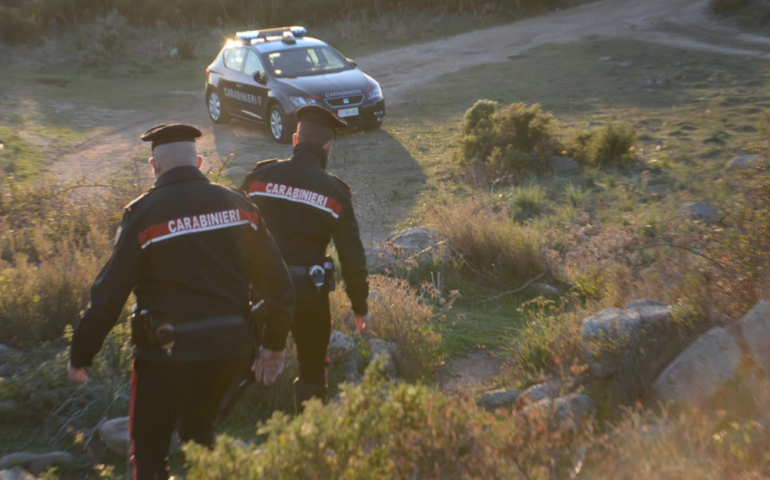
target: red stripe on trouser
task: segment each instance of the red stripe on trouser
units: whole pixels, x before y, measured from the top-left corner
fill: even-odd
[[[129,424],[128,424],[131,441],[129,452],[129,457],[132,464],[133,480],[137,480],[137,472],[135,454],[135,442],[133,434],[133,427],[135,415],[135,402],[137,386],[137,381],[136,360],[134,360],[132,367],[131,390],[130,394],[129,417]]]

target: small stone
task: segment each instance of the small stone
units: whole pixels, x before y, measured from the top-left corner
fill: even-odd
[[[555,157],[547,159],[548,168],[552,170],[555,174],[578,174],[580,171],[580,167],[577,161],[571,158],[567,157]]]
[[[372,355],[371,362],[380,361],[381,358],[384,363],[384,373],[389,378],[397,378],[397,367],[395,359],[397,348],[396,344],[392,342],[388,342],[380,339],[372,339],[368,341],[368,347]]]
[[[627,68],[632,66],[633,65],[632,62],[630,62],[626,61],[619,64],[620,67]]]
[[[746,155],[741,155],[733,157],[727,164],[727,169],[748,169],[767,166],[769,161],[761,155],[757,154],[748,154]]]
[[[73,455],[69,453],[61,451],[47,453],[31,453],[23,452],[7,455],[0,460],[0,469],[7,469],[17,467],[25,468],[35,474],[41,473],[53,467],[70,465],[74,463],[75,459]]]
[[[553,380],[551,381],[531,386],[521,393],[517,400],[517,407],[522,408],[546,399],[553,399],[559,395],[561,384],[558,380]]]
[[[19,468],[15,468],[8,470],[0,470],[0,480],[37,480],[37,478],[24,470]]]
[[[169,57],[173,59],[175,59],[179,58],[179,52],[178,48],[174,47],[175,48],[171,48],[169,52]]]
[[[603,61],[611,61],[613,57],[609,56],[604,56],[606,57],[601,57],[600,60]]]
[[[545,283],[538,282],[531,285],[530,284],[530,288],[534,290],[538,293],[542,295],[559,295],[561,294],[560,290],[553,286]]]
[[[674,402],[693,407],[704,407],[722,387],[735,376],[742,359],[742,352],[736,339],[722,328],[715,327],[699,338],[671,362],[654,382],[653,387],[659,399],[665,402]]]
[[[120,417],[108,420],[98,426],[98,432],[102,441],[108,449],[114,453],[123,457],[127,457],[129,453],[131,442],[131,438],[129,434],[129,417]],[[171,439],[170,453],[177,453],[181,448],[181,441],[176,431]]]
[[[331,335],[328,350],[329,358],[332,363],[342,363],[347,360],[357,351],[354,339],[351,336],[334,329]]]
[[[555,421],[571,430],[577,430],[583,426],[595,410],[595,405],[592,399],[586,395],[582,394],[572,394],[554,399],[545,399],[525,407],[522,413],[525,416],[531,416],[547,414],[553,415]]]
[[[245,176],[248,172],[242,167],[236,166],[228,169],[224,172],[224,176],[229,179],[231,179],[235,177]]]
[[[679,209],[679,214],[689,219],[699,221],[710,223],[719,219],[719,208],[715,205],[708,202],[701,202],[703,201],[686,204]]]
[[[497,390],[489,391],[482,394],[478,401],[479,406],[489,410],[495,410],[502,408],[512,407],[517,401],[522,392],[521,390],[515,389],[499,389]]]

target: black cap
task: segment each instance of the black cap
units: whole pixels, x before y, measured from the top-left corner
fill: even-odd
[[[299,122],[305,121],[325,125],[335,130],[339,128],[343,128],[348,126],[347,122],[343,120],[333,113],[317,105],[308,105],[300,107],[296,112],[296,115]]]
[[[182,124],[162,124],[151,128],[140,137],[142,141],[151,141],[153,149],[160,145],[177,142],[195,142],[195,139],[201,137],[202,133],[196,128],[190,125]]]

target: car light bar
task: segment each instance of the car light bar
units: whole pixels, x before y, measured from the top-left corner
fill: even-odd
[[[235,37],[242,41],[249,42],[270,37],[282,37],[286,32],[290,33],[296,37],[304,37],[307,33],[307,28],[300,26],[293,26],[289,27],[283,27],[259,30],[236,32]]]

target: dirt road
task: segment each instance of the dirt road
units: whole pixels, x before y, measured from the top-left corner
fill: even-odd
[[[728,27],[716,24],[705,14],[709,0],[603,0],[591,4],[489,29],[476,31],[446,39],[385,51],[358,59],[360,66],[380,81],[387,96],[392,112],[397,112],[399,103],[409,99],[410,89],[446,74],[478,65],[501,62],[512,56],[544,44],[573,42],[589,37],[629,38],[698,50],[770,58],[770,39],[738,32]],[[190,122],[203,128],[204,137],[198,146],[208,161],[218,161],[235,154],[237,164],[248,165],[253,161],[277,156],[284,157],[290,154],[290,148],[272,142],[264,129],[237,121],[225,126],[214,126],[208,119],[201,92],[176,92],[157,108],[119,112],[120,123],[99,130],[97,134],[66,152],[49,170],[65,180],[106,174],[142,149],[136,138],[143,130],[155,124],[176,121]],[[389,183],[409,174],[409,167],[401,170],[361,161],[346,171],[345,175],[357,192],[375,177],[387,189]],[[360,150],[395,141],[384,132],[377,132],[370,141],[354,135],[340,143],[338,154],[355,156]],[[383,224],[380,213],[363,207],[364,224]],[[372,227],[372,241],[386,234],[386,229]],[[378,204],[377,197],[369,203]]]

